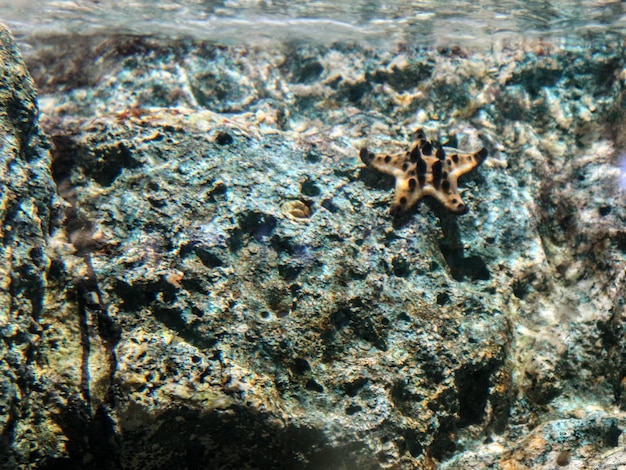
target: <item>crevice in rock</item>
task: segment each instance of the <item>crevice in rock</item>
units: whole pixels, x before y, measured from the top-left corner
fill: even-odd
[[[75,394],[70,400],[60,424],[69,438],[68,447],[71,459],[70,465],[80,465],[84,455],[94,455],[94,460],[88,468],[103,469],[119,468],[114,457],[116,450],[113,444],[115,432],[106,415],[115,385],[115,374],[117,367],[115,348],[121,338],[121,330],[113,321],[109,315],[107,303],[92,262],[90,253],[107,248],[107,242],[94,236],[91,223],[83,219],[77,206],[76,188],[71,184],[71,176],[77,162],[78,148],[69,136],[55,135],[53,139],[51,171],[59,194],[67,203],[63,225],[67,238],[76,249],[76,256],[82,257],[86,270],[86,276],[73,278],[68,301],[74,301],[77,310],[82,349],[81,366],[80,393]],[[106,352],[108,372],[108,388],[107,396],[102,403],[93,403],[90,387],[91,379],[89,372],[91,341],[93,337],[99,337]],[[92,332],[93,324],[97,328],[97,333]],[[89,320],[95,316],[95,321]]]

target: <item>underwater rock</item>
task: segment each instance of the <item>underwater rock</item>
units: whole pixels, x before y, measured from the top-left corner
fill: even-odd
[[[495,452],[469,453],[458,458],[454,458],[444,464],[443,469],[472,468],[533,469],[543,470],[558,468],[587,468],[602,469],[619,468],[626,463],[626,455],[624,451],[624,435],[618,419],[600,411],[572,410],[571,415],[566,419],[548,421],[540,425],[495,458]],[[492,450],[504,448],[504,442],[497,440],[489,446]]]
[[[64,228],[51,234],[46,289],[47,321],[38,357],[45,357],[46,375],[65,387],[48,385],[47,400],[55,404],[57,448],[29,457],[35,463],[102,468],[271,468],[422,469],[468,461],[478,469],[503,461],[517,469],[536,456],[558,464],[598,461],[623,439],[625,209],[617,181],[618,122],[624,122],[621,50],[590,44],[567,47],[550,60],[537,44],[508,44],[497,52],[403,48],[393,52],[340,44],[314,50],[292,46],[270,50],[217,46],[201,42],[111,37],[101,49],[108,67],[83,84],[48,81],[41,71],[56,60],[29,61],[49,93],[41,97],[42,123],[53,141],[51,171],[65,207]],[[362,167],[357,149],[368,146],[381,155],[401,150],[410,132],[422,126],[439,146],[490,151],[479,170],[466,174],[464,200],[473,210],[459,218],[424,199],[395,219],[387,211],[393,179]],[[541,432],[545,451],[524,450]],[[44,401],[30,403],[28,410],[40,416]],[[83,56],[62,59],[89,68]],[[12,395],[16,382],[7,381],[0,390]],[[588,448],[569,436],[590,436]],[[613,79],[602,80],[593,71],[596,66]],[[577,69],[595,79],[577,81]]]
[[[40,357],[45,349],[42,343],[48,312],[46,308],[47,286],[46,274],[50,262],[47,252],[47,239],[58,218],[58,202],[54,183],[50,173],[49,143],[39,127],[35,87],[8,29],[0,24],[0,176],[2,187],[0,193],[0,327],[0,386],[1,404],[0,423],[2,468],[19,468],[47,457],[52,457],[62,452],[64,436],[54,418],[56,403],[50,401],[57,386],[55,373],[47,374]]]
[[[161,110],[149,112],[120,124],[117,120],[73,122],[71,143],[66,142],[58,125],[51,137],[75,157],[67,173],[76,207],[111,248],[94,250],[90,257],[111,318],[121,329],[115,344],[115,406],[108,407],[108,417],[123,429],[125,443],[134,453],[118,453],[119,464],[132,469],[159,442],[159,455],[153,455],[153,468],[169,467],[182,459],[194,464],[239,466],[262,462],[262,468],[315,468],[321,465],[378,468],[381,461],[405,461],[411,466],[426,458],[441,459],[455,447],[454,434],[462,428],[502,426],[500,413],[490,411],[506,409],[510,380],[504,360],[509,337],[499,304],[478,300],[487,286],[476,285],[475,294],[462,295],[450,286],[445,269],[430,262],[434,257],[445,263],[435,246],[415,255],[417,232],[409,227],[396,255],[423,260],[408,265],[402,278],[395,276],[384,249],[388,222],[382,213],[364,213],[339,202],[340,196],[363,205],[353,160],[345,165],[346,176],[335,175],[336,163],[329,159],[311,163],[282,136],[265,135],[255,139],[253,130],[219,120],[211,113]],[[125,147],[136,164],[124,167],[113,181],[101,182],[91,169],[101,147]],[[227,146],[206,137],[208,133],[228,133],[233,139]],[[338,200],[336,213],[324,208],[321,201],[329,197]],[[293,210],[285,211],[286,201],[307,200]],[[391,445],[385,439],[391,425],[397,432]],[[183,429],[193,429],[193,442],[180,435]],[[333,427],[327,428],[326,415],[335,415]],[[481,340],[484,328],[491,332],[487,341]],[[141,431],[152,428],[149,441]],[[62,158],[57,148],[53,159]],[[310,189],[314,180],[319,192]],[[398,452],[406,446],[407,456]]]

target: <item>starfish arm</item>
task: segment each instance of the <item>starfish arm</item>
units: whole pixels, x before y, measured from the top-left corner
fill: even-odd
[[[487,152],[484,148],[476,152],[470,153],[462,153],[455,149],[446,149],[447,151],[445,158],[444,169],[452,176],[457,178],[461,175],[467,173],[483,163],[487,156]]]
[[[410,172],[401,178],[397,178],[396,183],[396,187],[394,201],[391,206],[390,211],[391,215],[395,215],[410,208],[418,202],[423,196],[423,191],[417,183],[416,178],[410,176]]]
[[[407,153],[403,152],[389,155],[377,155],[371,152],[366,148],[362,148],[359,154],[362,161],[367,165],[383,173],[391,175],[397,178],[401,177],[406,171],[409,165]]]
[[[439,201],[443,206],[451,212],[458,215],[466,214],[469,210],[469,209],[464,203],[456,188],[451,188],[446,191],[438,190],[431,186],[427,186],[424,190],[424,194],[432,197]]]

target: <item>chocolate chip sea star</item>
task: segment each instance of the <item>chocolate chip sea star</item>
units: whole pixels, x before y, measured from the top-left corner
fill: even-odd
[[[481,164],[488,157],[485,147],[473,153],[463,153],[456,149],[440,147],[435,149],[432,143],[427,140],[423,130],[419,129],[416,133],[416,138],[409,151],[388,155],[376,155],[364,147],[360,151],[360,158],[366,165],[386,174],[396,177],[395,199],[390,208],[390,213],[394,216],[411,208],[424,196],[429,196],[433,197],[454,214],[460,215],[466,213],[470,210],[463,202],[458,191],[458,178]]]

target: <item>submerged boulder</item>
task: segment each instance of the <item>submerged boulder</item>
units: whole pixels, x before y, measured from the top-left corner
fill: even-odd
[[[47,240],[51,230],[58,222],[59,201],[56,196],[56,188],[50,172],[50,144],[39,126],[36,93],[33,82],[9,32],[4,26],[0,26],[0,291],[0,391],[2,411],[0,415],[0,451],[3,468],[16,468],[63,453],[63,433],[54,420],[54,389],[65,385],[56,381],[56,372],[47,373],[46,347],[42,340],[47,322],[47,273],[50,261],[47,252]]]
[[[63,56],[78,69],[93,65],[88,83],[69,76],[43,80],[58,63],[47,50],[29,59],[36,79],[46,85],[41,122],[52,142],[50,154],[39,127],[31,89],[32,113],[6,113],[33,119],[10,136],[18,143],[28,134],[33,150],[21,165],[36,175],[37,190],[14,192],[20,207],[35,207],[31,229],[13,237],[12,256],[31,242],[42,248],[35,268],[23,270],[2,301],[18,309],[5,322],[6,394],[15,411],[7,415],[4,444],[15,466],[27,462],[42,468],[222,468],[349,469],[465,467],[525,468],[528,462],[595,462],[622,442],[624,377],[624,206],[618,187],[616,120],[623,119],[621,86],[601,80],[574,80],[570,63],[591,74],[595,64],[617,76],[623,64],[614,50],[569,48],[553,63],[528,44],[508,45],[499,55],[476,50],[452,55],[431,49],[408,49],[401,57],[365,47],[286,47],[270,51],[133,37],[89,38],[92,54]],[[365,167],[357,151],[366,145],[381,154],[406,149],[418,123],[436,145],[475,151],[484,143],[491,156],[459,185],[472,188],[462,195],[471,212],[457,217],[426,200],[394,219],[387,211],[394,181]],[[589,98],[572,105],[582,86],[595,87]],[[27,354],[16,355],[17,340],[28,343]],[[54,183],[64,210],[60,221]],[[536,62],[551,73],[532,73]]]

